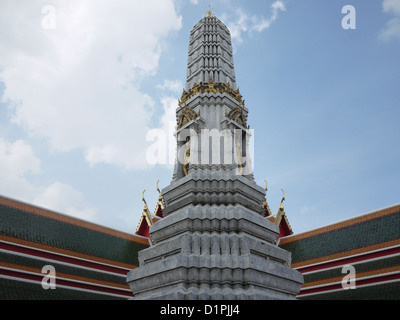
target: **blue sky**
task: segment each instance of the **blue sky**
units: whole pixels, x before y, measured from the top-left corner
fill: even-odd
[[[150,129],[166,128],[169,121],[174,120],[174,111],[185,84],[189,31],[202,18],[209,4],[232,32],[237,83],[250,111],[248,122],[254,131],[255,153],[254,165],[256,182],[262,186],[268,180],[268,201],[273,213],[277,210],[284,189],[286,194],[285,209],[294,231],[298,233],[395,204],[400,203],[400,74],[400,0],[354,1],[287,0],[141,1],[24,1],[2,0],[0,7],[0,194],[123,231],[135,233],[143,206],[141,195],[143,190],[152,211],[157,201],[156,181],[162,189],[171,182],[172,165],[150,165],[146,159],[146,134]],[[356,30],[342,29],[342,7],[352,5],[356,10]]]

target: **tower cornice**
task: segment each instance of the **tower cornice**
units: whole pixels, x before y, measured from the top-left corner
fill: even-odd
[[[180,107],[187,101],[193,97],[200,93],[222,93],[220,94],[226,93],[235,99],[239,104],[244,106],[244,100],[242,100],[242,96],[240,93],[239,89],[234,90],[230,87],[229,83],[213,83],[211,78],[207,84],[202,82],[199,84],[195,83],[192,88],[187,91],[183,90],[182,96],[178,103]]]

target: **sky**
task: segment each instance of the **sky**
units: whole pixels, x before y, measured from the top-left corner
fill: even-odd
[[[268,181],[267,199],[272,212],[276,213],[285,190],[285,211],[294,232],[299,233],[400,203],[400,0],[335,0],[331,1],[311,0],[174,0],[113,0],[1,0],[0,5],[0,195],[130,233],[135,233],[143,209],[142,192],[146,190],[145,197],[151,211],[155,208],[158,196],[156,182],[162,189],[170,184],[173,171],[171,156],[163,163],[153,164],[148,157],[150,131],[167,130],[175,119],[175,110],[185,84],[189,35],[191,29],[203,17],[210,4],[216,15],[231,31],[237,84],[249,110],[248,123],[254,131],[254,175],[257,183],[264,188],[264,178]],[[169,139],[166,144],[166,151],[175,143]]]

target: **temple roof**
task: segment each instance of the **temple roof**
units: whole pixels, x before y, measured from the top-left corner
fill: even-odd
[[[129,271],[138,266],[138,252],[149,246],[149,239],[138,235],[129,234],[39,207],[8,198],[0,196],[0,299],[23,299],[27,300],[36,299],[46,300],[51,299],[125,299],[133,296],[126,283],[126,276]],[[47,264],[55,268],[57,277],[57,290],[43,290],[41,285],[44,275],[41,269]]]

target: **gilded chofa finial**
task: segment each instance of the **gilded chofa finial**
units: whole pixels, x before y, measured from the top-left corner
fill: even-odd
[[[156,184],[157,191],[161,194],[161,192],[159,188],[158,184],[160,180],[158,180]]]
[[[145,204],[146,207],[147,205],[147,203],[144,197],[144,194],[146,190],[145,189],[142,193],[142,200]]]
[[[160,188],[159,190],[158,182],[159,184],[159,179],[156,184],[157,192],[158,190],[159,194],[158,200],[162,202],[163,200],[162,194]]]
[[[159,192],[158,201],[158,205],[160,205],[162,210],[165,208],[164,200],[162,194],[161,190],[159,188],[158,184],[160,180],[158,180],[156,184],[157,191]]]
[[[206,16],[209,17],[213,17],[215,13],[214,8],[211,8],[210,4],[206,12]]]
[[[283,206],[283,201],[285,201],[285,191],[282,189],[281,189],[283,193],[283,197],[280,204],[280,209],[283,210],[284,209]]]
[[[144,203],[143,213],[142,214],[143,216],[146,220],[149,226],[151,226],[153,223],[150,212],[149,212],[147,203],[144,197],[144,194],[146,190],[145,189],[142,193],[142,200]]]
[[[268,184],[266,179],[264,179],[266,185],[265,190],[266,191],[268,191]]]

